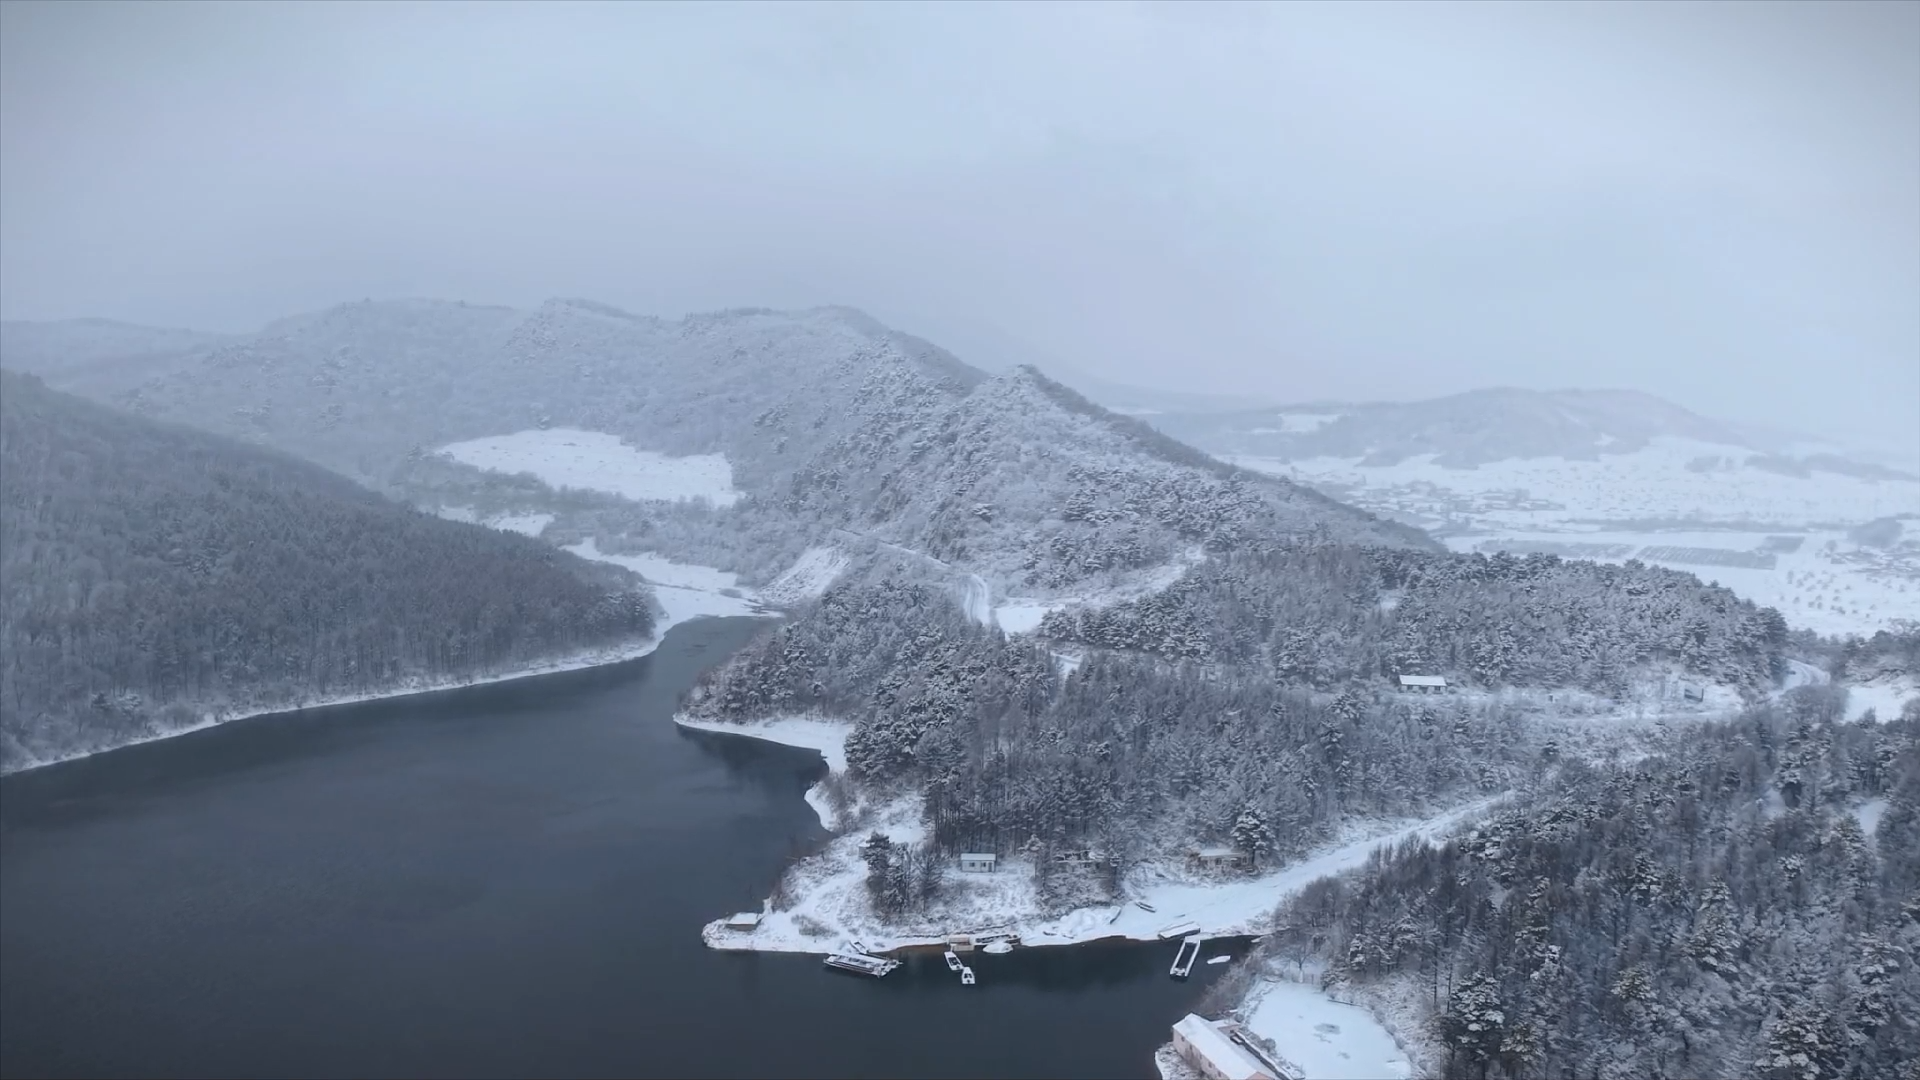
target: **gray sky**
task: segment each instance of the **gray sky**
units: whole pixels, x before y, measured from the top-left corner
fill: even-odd
[[[576,294],[663,316],[724,306],[847,303],[941,342],[980,366],[1048,357],[1119,381],[1295,399],[1416,397],[1488,385],[1633,387],[1663,394],[1700,411],[1886,444],[1920,460],[1920,3],[1448,3],[803,5],[535,4],[52,4],[0,3],[0,314],[16,319],[83,315],[231,330],[350,299],[414,295],[517,304]]]

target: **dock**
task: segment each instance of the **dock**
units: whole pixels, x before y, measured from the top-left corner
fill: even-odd
[[[828,968],[877,977],[883,977],[900,966],[900,961],[862,954],[835,953],[826,957],[824,963]]]
[[[1189,976],[1201,950],[1201,938],[1197,934],[1183,939],[1175,960],[1170,970],[1170,975],[1175,978],[1185,978]]]

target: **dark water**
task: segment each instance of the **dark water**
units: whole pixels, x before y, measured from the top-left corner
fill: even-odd
[[[447,1076],[1120,1077],[1152,1075],[1151,1053],[1222,968],[1202,965],[1184,985],[1166,977],[1174,945],[1034,949],[972,959],[981,984],[963,988],[934,955],[878,980],[826,972],[815,957],[712,953],[697,938],[704,921],[759,902],[787,856],[819,842],[819,827],[800,796],[822,768],[817,755],[737,738],[681,732],[669,720],[678,693],[753,632],[748,620],[713,620],[677,627],[654,656],[618,667],[248,721],[0,781],[0,1072],[8,1076]]]

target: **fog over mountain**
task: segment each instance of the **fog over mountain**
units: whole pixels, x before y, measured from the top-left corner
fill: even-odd
[[[0,975],[0,1074],[91,1076],[143,1071],[445,1075],[455,1060],[533,1072],[824,1075],[966,1073],[960,1046],[1009,1074],[1281,1077],[1920,1079],[1920,145],[1920,3],[64,4],[10,0],[0,8],[0,759],[7,776]],[[989,1020],[934,1039],[981,1001],[1045,1018],[1046,1055]],[[734,964],[717,950],[812,954],[820,964]],[[1088,1046],[1133,1060],[1088,1068]]]
[[[13,320],[95,316],[233,332],[349,298],[427,296],[529,307],[552,295],[586,296],[663,318],[748,304],[788,309],[851,303],[986,370],[1052,358],[1098,376],[1160,388],[1295,401],[1420,399],[1489,386],[1634,388],[1707,414],[1889,445],[1920,471],[1920,9],[1909,3],[1074,5],[258,5],[43,4],[22,0],[0,12],[0,315]]]

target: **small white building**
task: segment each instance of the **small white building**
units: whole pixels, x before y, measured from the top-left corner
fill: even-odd
[[[749,932],[756,930],[761,921],[762,914],[754,912],[740,912],[729,917],[726,921],[726,927],[731,930]]]
[[[1206,1080],[1295,1080],[1283,1070],[1271,1068],[1250,1050],[1232,1036],[1239,1026],[1228,1021],[1214,1022],[1195,1014],[1189,1014],[1172,1027],[1172,1042],[1177,1055]]]
[[[994,872],[997,868],[997,855],[985,853],[961,853],[958,858],[959,869],[964,872]]]
[[[1192,848],[1188,854],[1190,863],[1197,869],[1205,871],[1220,871],[1238,868],[1246,864],[1247,860],[1246,854],[1238,849],[1230,846],[1212,845]]]
[[[1424,693],[1439,693],[1447,690],[1447,683],[1444,677],[1428,675],[1403,675],[1398,678],[1401,689],[1406,691]]]

